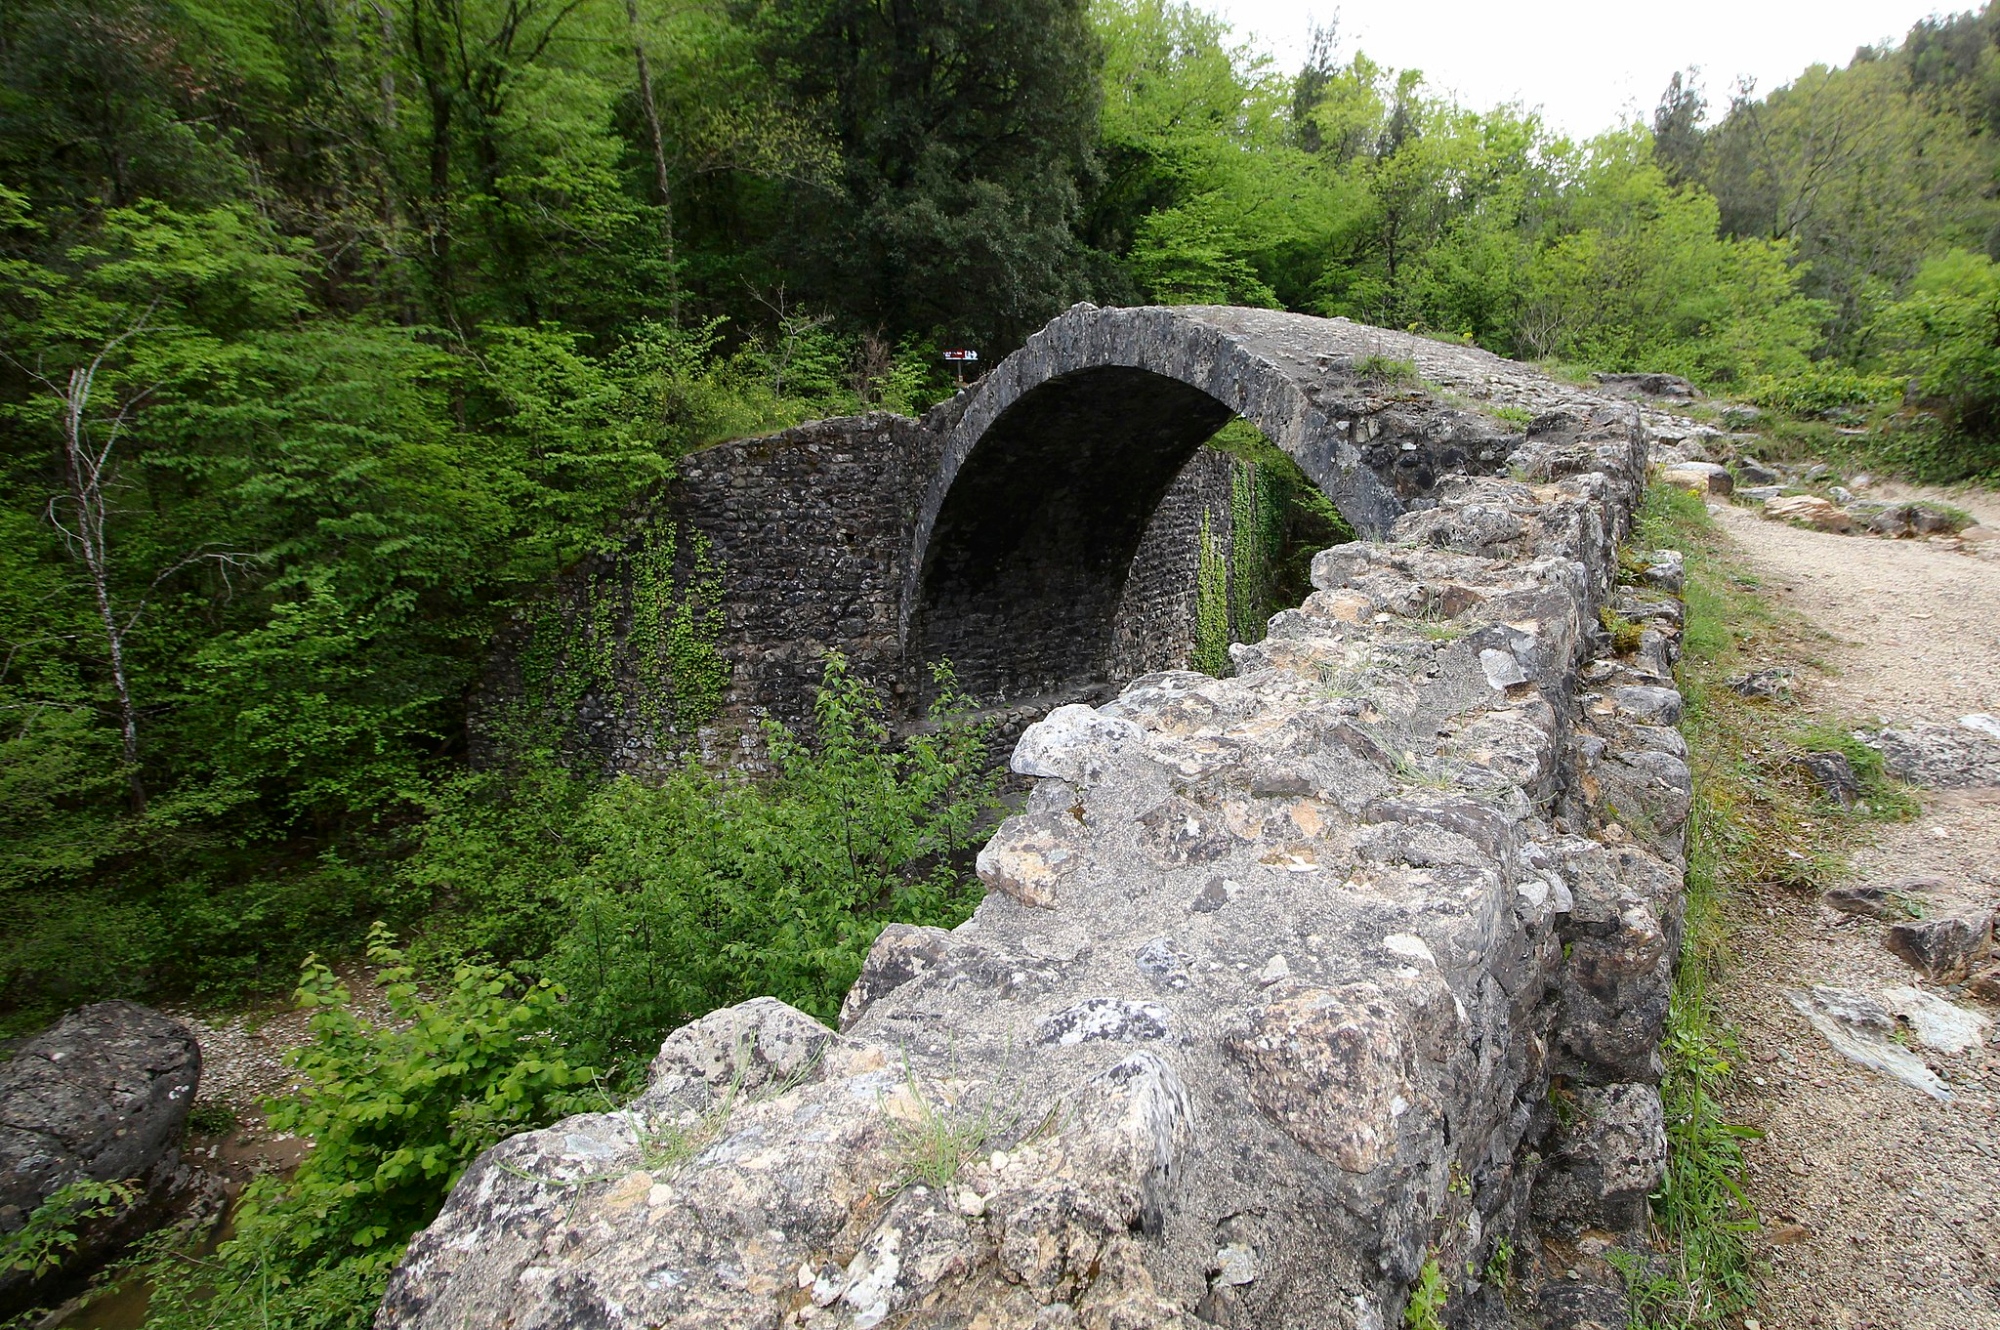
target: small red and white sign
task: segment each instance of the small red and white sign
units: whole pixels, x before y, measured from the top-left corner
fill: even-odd
[[[976,362],[980,358],[975,350],[963,349],[955,349],[953,350],[945,350],[942,354],[944,360],[948,362]]]

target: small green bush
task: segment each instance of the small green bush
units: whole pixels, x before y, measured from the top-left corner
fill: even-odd
[[[1405,1330],[1444,1330],[1444,1316],[1449,1298],[1449,1286],[1440,1268],[1436,1255],[1432,1252],[1425,1261],[1404,1312],[1402,1323]]]
[[[1751,386],[1749,397],[1758,405],[1801,417],[1817,416],[1840,408],[1901,401],[1903,384],[1892,376],[1862,373],[1850,367],[1830,362],[1819,362],[1782,376],[1760,376]]]
[[[767,993],[830,1022],[876,935],[891,921],[949,926],[964,920],[977,900],[964,872],[977,825],[994,803],[983,727],[969,722],[947,670],[941,670],[931,729],[895,746],[873,691],[830,654],[816,705],[816,746],[810,747],[773,722],[765,730],[776,776],[768,782],[728,781],[690,764],[655,788],[627,777],[592,794],[568,835],[577,847],[577,869],[555,888],[569,922],[545,967],[570,993],[560,1021],[565,1036],[594,1057],[640,1066],[668,1030],[717,1007]]]
[[[295,999],[311,1011],[312,1042],[287,1057],[305,1081],[294,1096],[270,1102],[270,1128],[309,1136],[315,1145],[288,1183],[268,1183],[246,1195],[238,1225],[246,1234],[274,1228],[284,1237],[278,1251],[289,1260],[314,1266],[335,1255],[390,1265],[410,1236],[433,1217],[451,1186],[476,1155],[503,1137],[554,1120],[594,1078],[593,1069],[573,1061],[552,1035],[562,1005],[562,990],[546,980],[531,982],[497,966],[459,965],[446,992],[434,998],[423,995],[405,958],[383,925],[372,931],[368,955],[379,967],[391,1019],[378,1025],[352,1009],[348,989],[316,958],[307,960]]]

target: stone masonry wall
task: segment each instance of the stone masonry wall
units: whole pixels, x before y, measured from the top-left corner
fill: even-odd
[[[489,728],[505,705],[525,697],[535,706],[549,706],[547,675],[573,685],[555,705],[571,751],[607,773],[662,771],[695,750],[712,760],[730,756],[717,747],[749,739],[759,713],[795,721],[808,715],[826,650],[843,650],[861,676],[900,688],[899,597],[909,527],[912,478],[931,466],[931,437],[909,418],[881,414],[822,422],[708,449],[682,458],[675,478],[610,552],[585,558],[503,636],[474,714]],[[704,548],[721,593],[713,646],[726,673],[720,712],[701,728],[676,722],[674,662],[634,639],[634,600],[649,594],[682,601],[698,578],[696,547]],[[657,523],[672,527],[675,557],[671,586],[642,585],[642,554]]]
[[[1036,787],[979,856],[988,896],[957,930],[890,927],[877,941],[834,1032],[769,998],[718,1011],[668,1036],[636,1102],[507,1140],[477,1160],[395,1273],[377,1327],[578,1327],[1321,1327],[1386,1330],[1426,1267],[1441,1272],[1454,1327],[1624,1325],[1611,1250],[1643,1251],[1646,1201],[1665,1159],[1657,1051],[1680,924],[1681,840],[1691,796],[1671,671],[1680,623],[1673,561],[1654,558],[1638,586],[1618,586],[1618,552],[1645,477],[1645,441],[1635,412],[1553,386],[1522,368],[1411,338],[1394,349],[1462,392],[1544,410],[1497,475],[1444,477],[1385,534],[1319,555],[1312,596],[1237,656],[1230,680],[1171,670],[1138,678],[1106,706],[1061,706],[1023,735],[1012,762]],[[1634,656],[1607,657],[1597,611],[1609,603],[1646,626]]]
[[[563,640],[556,671],[570,678],[595,670],[560,722],[573,753],[606,773],[658,773],[695,751],[708,760],[753,760],[756,718],[767,713],[795,726],[808,721],[827,650],[845,652],[857,674],[877,684],[906,720],[919,711],[930,663],[908,657],[899,638],[900,600],[922,479],[935,464],[936,435],[918,422],[886,413],[824,422],[707,449],[682,459],[677,476],[609,553],[588,557],[563,577],[546,602],[503,635],[476,711],[491,719],[503,704],[538,691],[525,676],[538,633]],[[1181,472],[1155,511],[1132,565],[1114,628],[1112,670],[1074,681],[1050,696],[980,698],[1012,733],[1063,700],[1107,695],[1107,681],[1187,662],[1192,648],[1198,535],[1204,510],[1223,553],[1229,556],[1231,458],[1202,448]],[[683,597],[698,575],[693,551],[703,541],[722,595],[715,646],[727,675],[720,713],[698,728],[674,722],[675,681],[670,661],[635,644],[631,632],[640,558],[654,523],[670,523],[675,533],[674,595]]]
[[[1211,537],[1226,561],[1234,559],[1232,489],[1237,462],[1229,455],[1203,448],[1183,470],[1150,520],[1118,603],[1107,669],[1108,678],[1122,682],[1156,670],[1187,667],[1195,644],[1197,578],[1204,517]]]

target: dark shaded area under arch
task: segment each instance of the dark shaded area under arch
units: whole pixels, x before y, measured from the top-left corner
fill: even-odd
[[[1235,416],[1230,408],[1199,389],[1147,370],[1114,366],[1081,370],[1049,380],[1024,395],[990,425],[952,483],[929,540],[911,632],[918,660],[950,660],[962,687],[983,701],[1059,692],[1105,680],[1115,617],[1136,552],[1160,501],[1202,444]]]

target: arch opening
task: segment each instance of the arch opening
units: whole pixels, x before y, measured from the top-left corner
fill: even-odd
[[[1290,458],[1230,406],[1176,378],[1129,366],[1101,366],[1054,376],[1022,395],[990,424],[961,464],[938,510],[924,554],[910,628],[908,661],[950,660],[961,688],[983,705],[1005,707],[1104,697],[1138,673],[1194,665],[1226,669],[1226,641],[1258,637],[1277,597],[1301,592],[1300,542],[1352,538],[1336,509]],[[1222,590],[1220,662],[1214,638],[1217,577]],[[1209,659],[1192,659],[1205,643]],[[1199,641],[1205,609],[1207,641]]]

